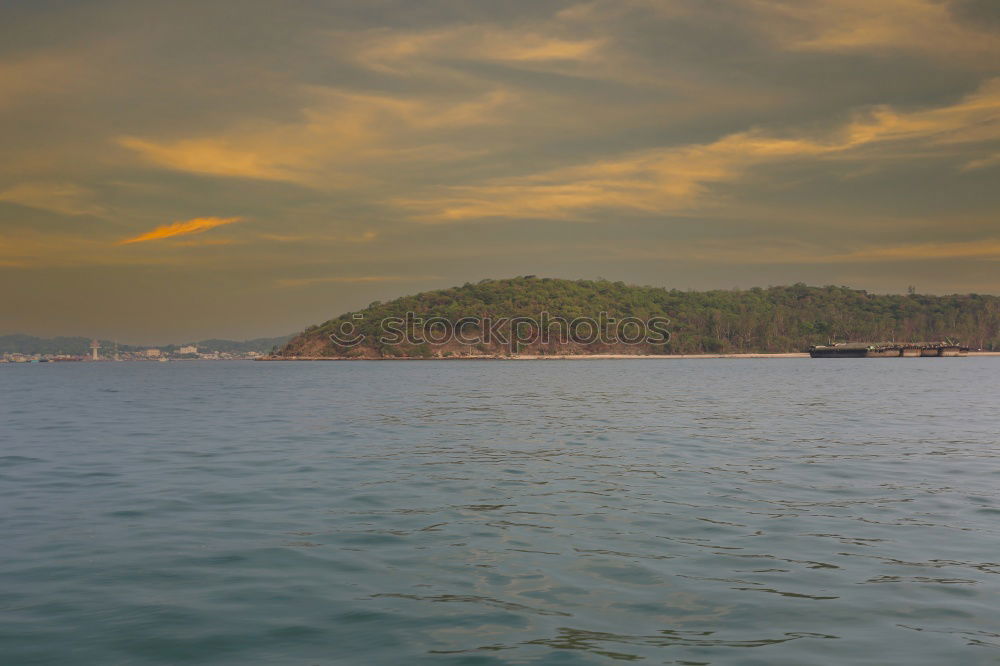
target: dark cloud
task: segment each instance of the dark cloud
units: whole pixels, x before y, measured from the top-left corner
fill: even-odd
[[[951,4],[952,14],[959,20],[967,23],[972,27],[987,30],[995,30],[1000,28],[1000,5],[992,0],[959,0]]]
[[[37,0],[5,4],[0,47],[0,281],[34,286],[5,327],[31,332],[134,336],[138,339],[279,334],[375,299],[487,277],[529,273],[571,277],[604,277],[693,288],[797,282],[844,283],[876,290],[999,291],[996,174],[1000,164],[1000,15],[994,2],[970,0],[869,3],[861,0],[798,1],[608,0],[545,2],[242,0],[155,2]],[[185,220],[240,217],[243,222],[205,230],[195,238],[116,246],[117,241]],[[393,278],[350,283],[350,275]]]

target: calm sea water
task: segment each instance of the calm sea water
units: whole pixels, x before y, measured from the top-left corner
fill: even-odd
[[[633,660],[656,664],[982,664],[1000,662],[1000,357],[961,359],[263,363],[217,362],[0,365],[0,661],[4,664],[607,664]]]

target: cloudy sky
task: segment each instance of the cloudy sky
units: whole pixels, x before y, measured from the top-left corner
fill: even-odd
[[[607,279],[688,289],[746,287],[793,283],[842,284],[879,292],[1000,293],[1000,4],[993,0],[364,0],[0,0],[0,333],[71,334],[153,343],[212,337],[244,338],[288,333],[375,300],[492,277],[522,275]]]

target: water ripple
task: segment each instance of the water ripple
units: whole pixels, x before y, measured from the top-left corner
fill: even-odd
[[[782,360],[551,363],[151,364],[62,364],[52,368],[12,367],[0,371],[0,401],[7,415],[0,451],[0,527],[4,535],[0,575],[0,662],[16,664],[318,663],[603,664],[625,661],[684,664],[995,663],[1000,645],[1000,564],[997,560],[1000,456],[994,394],[1000,358],[889,363]]]

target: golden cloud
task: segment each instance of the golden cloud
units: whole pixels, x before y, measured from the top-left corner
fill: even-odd
[[[211,217],[205,217],[181,221],[161,226],[141,235],[119,241],[118,245],[137,243],[163,239],[181,235],[201,233],[220,226],[241,222],[244,218],[236,217],[225,218]]]
[[[134,137],[120,137],[117,143],[142,155],[147,161],[169,169],[194,173],[272,180],[291,180],[293,175],[279,163],[281,152],[269,152],[266,146],[243,148],[235,147],[231,140],[213,138],[189,139],[173,142],[159,143]]]
[[[418,221],[447,222],[490,217],[572,219],[591,209],[628,209],[652,213],[690,211],[717,203],[709,197],[711,185],[742,180],[756,167],[799,160],[891,158],[902,148],[947,152],[963,144],[1000,140],[1000,79],[992,79],[955,105],[922,111],[898,112],[889,107],[877,107],[835,130],[818,136],[801,135],[782,136],[758,130],[735,133],[706,144],[693,144],[633,152],[615,160],[604,160],[520,177],[496,180],[482,185],[449,187],[436,196],[424,198],[397,198],[394,203],[411,211]]]
[[[46,182],[21,183],[0,192],[0,200],[38,209],[46,210],[70,216],[83,215],[101,216],[106,212],[104,208],[94,202],[93,192],[72,183]]]
[[[984,239],[980,240],[915,244],[870,248],[829,258],[837,262],[868,261],[902,261],[964,259],[981,259],[996,260],[1000,259],[1000,239]]]
[[[452,89],[476,89],[483,87],[482,72],[469,70],[468,65],[486,63],[519,70],[614,82],[617,86],[624,83],[651,88],[678,87],[706,89],[703,81],[693,79],[683,80],[674,73],[634,57],[627,45],[616,41],[609,24],[621,15],[616,3],[613,10],[610,5],[590,12],[564,10],[547,19],[534,20],[529,24],[506,26],[491,24],[462,24],[423,30],[405,31],[381,28],[358,32],[338,32],[331,35],[334,46],[329,47],[338,55],[374,72],[443,84]],[[744,90],[747,99],[754,93]],[[536,89],[535,96],[544,94]]]
[[[264,233],[258,234],[258,238],[271,242],[282,243],[308,243],[325,242],[348,243],[365,243],[373,241],[378,237],[377,232],[368,230],[359,234],[336,234],[332,235],[328,234],[324,235],[312,234],[284,234]]]
[[[522,66],[553,68],[573,62],[590,62],[599,58],[608,40],[604,37],[582,39],[542,32],[537,29],[520,29],[481,25],[460,25],[446,28],[405,33],[383,30],[371,30],[352,40],[350,35],[338,35],[342,44],[346,39],[355,50],[355,59],[367,67],[381,71],[398,72],[425,68],[430,61],[483,61],[516,63]]]
[[[987,168],[1000,165],[1000,152],[997,152],[982,158],[972,160],[963,165],[962,170],[967,171]]]
[[[966,62],[993,69],[1000,51],[1000,38],[994,30],[973,28],[970,24],[956,21],[957,0],[786,0],[754,0],[753,7],[757,10],[761,28],[789,50],[837,52],[866,50],[871,51],[903,50],[951,58],[963,58]]]
[[[593,248],[606,256],[610,253],[622,260],[663,260],[733,265],[883,264],[890,262],[968,260],[1000,261],[1000,239],[990,237],[968,241],[932,242],[901,244],[870,244],[854,250],[844,246],[852,243],[850,238],[835,239],[833,246],[827,239],[820,242],[777,236],[761,236],[743,239],[738,243],[720,239],[697,239],[681,242],[674,242],[660,247],[646,243],[642,246],[612,249],[602,246]]]
[[[239,241],[232,239],[198,239],[194,240],[173,241],[172,245],[176,247],[203,247],[226,246],[238,244],[245,244],[245,241]]]
[[[220,135],[163,141],[127,136],[116,139],[120,145],[133,151],[152,164],[172,170],[221,176],[290,182],[316,188],[354,187],[364,180],[358,165],[389,161],[396,165],[405,161],[421,163],[431,160],[446,161],[465,157],[467,152],[434,145],[432,139],[423,138],[425,133],[495,122],[501,120],[500,109],[517,101],[513,94],[502,89],[495,89],[469,99],[429,100],[407,99],[389,96],[352,93],[332,88],[310,87],[305,93],[312,101],[302,112],[303,121],[294,123],[248,123],[235,127]]]

